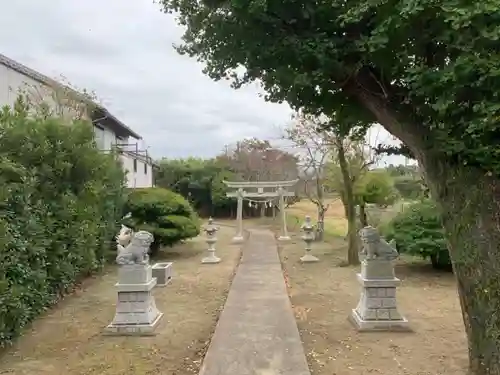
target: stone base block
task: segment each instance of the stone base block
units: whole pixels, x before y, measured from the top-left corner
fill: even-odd
[[[152,290],[156,284],[156,278],[152,278],[150,283],[146,284],[130,285],[126,285],[118,284],[117,303],[114,317],[111,323],[108,327],[111,331],[117,334],[131,334],[146,333],[156,326],[156,322],[162,314],[156,307],[155,299],[152,293]]]
[[[385,278],[373,279],[368,279],[364,277],[361,273],[358,273],[357,276],[358,281],[361,285],[362,287],[367,288],[394,288],[400,285],[401,281],[401,280],[395,277],[390,278],[390,277]]]
[[[155,330],[164,314],[160,312],[156,318],[152,323],[148,324],[124,325],[121,324],[119,325],[111,323],[105,329],[104,334],[110,336],[152,336],[156,335]]]
[[[147,284],[152,278],[152,267],[149,265],[139,265],[136,264],[132,265],[124,265],[120,267],[118,272],[119,284]]]
[[[394,271],[394,267],[391,262],[383,259],[377,260],[369,260],[365,259],[361,264],[361,277],[368,280],[389,279],[395,278]]]
[[[304,256],[300,258],[301,262],[305,263],[309,263],[318,262],[319,260],[318,258],[310,254],[305,254]]]
[[[278,241],[282,241],[284,242],[289,241],[292,239],[288,236],[279,236],[278,239]]]
[[[353,309],[351,315],[349,316],[349,320],[354,326],[357,330],[361,332],[376,331],[389,331],[408,332],[412,332],[412,330],[407,319],[403,318],[403,317],[399,320],[363,320],[355,309]]]
[[[209,255],[211,256],[204,257],[201,262],[201,263],[206,264],[215,264],[220,263],[221,259],[218,257],[214,255]]]
[[[244,242],[244,237],[242,236],[235,236],[234,238],[233,236],[232,243],[235,244],[239,244]]]
[[[157,283],[157,279],[155,278],[151,278],[147,283],[141,284],[130,284],[116,283],[115,286],[118,292],[128,292],[132,293],[137,292],[148,292],[152,290],[156,285]]]
[[[172,273],[172,267],[173,263],[171,262],[166,262],[162,263],[157,263],[153,265],[152,270],[152,275],[154,279],[155,277],[157,281],[156,286],[159,287],[163,287],[167,285],[171,282],[173,276]]]

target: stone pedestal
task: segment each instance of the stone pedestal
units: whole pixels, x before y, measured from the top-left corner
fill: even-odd
[[[319,259],[311,254],[306,254],[300,258],[300,261],[303,263],[311,263],[318,262],[319,260]]]
[[[361,273],[357,274],[357,278],[362,288],[360,299],[356,308],[351,311],[350,320],[359,331],[411,331],[408,321],[401,315],[397,308],[396,289],[400,282],[400,280],[394,276],[394,268],[392,261],[398,255],[396,250],[379,237],[374,228],[366,227],[361,232],[364,248],[361,254],[363,258],[361,265]]]
[[[152,270],[152,278],[156,278],[157,282],[156,286],[159,287],[163,287],[169,284],[172,279],[172,262],[163,262],[161,263],[157,263],[153,265]]]
[[[119,270],[119,282],[115,284],[118,294],[118,298],[115,315],[113,320],[106,328],[105,333],[112,335],[152,335],[163,314],[157,309],[152,291],[157,283],[157,279],[152,277],[152,267],[149,265],[131,264],[129,265],[122,265]]]
[[[233,237],[232,239],[232,243],[235,244],[240,244],[244,242],[244,237],[242,236],[236,235],[238,236]]]
[[[220,263],[221,259],[218,257],[212,254],[211,254],[208,256],[203,258],[202,261],[203,264],[215,264]]]
[[[399,284],[400,280],[394,276],[392,265],[389,262],[390,270],[389,276],[384,270],[388,271],[387,261],[383,260],[364,260],[361,265],[361,273],[357,274],[358,280],[362,287],[361,296],[357,307],[352,312],[350,319],[359,331],[389,331],[398,330],[409,331],[411,330],[406,319],[399,313],[396,298],[396,288]]]

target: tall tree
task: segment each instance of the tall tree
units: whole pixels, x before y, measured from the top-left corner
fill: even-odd
[[[235,147],[227,148],[225,153],[216,158],[235,173],[235,177],[244,181],[275,181],[296,179],[298,174],[297,165],[297,158],[291,154],[275,147],[267,140],[262,140],[255,138],[248,138],[236,143]],[[267,204],[260,204],[260,217],[265,216],[268,208]],[[276,212],[277,206],[273,204],[272,209],[273,216]]]
[[[456,277],[469,346],[470,372],[476,375],[500,374],[500,277],[500,121],[499,95],[500,91],[500,0],[486,0],[479,2],[444,0],[407,1],[403,0],[320,0],[313,2],[294,1],[234,0],[195,2],[191,0],[162,0],[167,11],[176,11],[180,23],[188,27],[179,51],[189,54],[206,63],[205,72],[214,79],[230,78],[236,87],[259,78],[270,101],[286,101],[295,108],[353,118],[369,123],[376,121],[401,140],[422,166],[432,194],[439,204]],[[247,69],[240,75],[242,65]]]
[[[340,176],[333,176],[332,182],[337,180],[335,179],[339,177],[338,181],[342,184],[336,189],[340,188],[342,202],[344,206],[346,216],[348,223],[348,234],[347,232],[348,242],[347,261],[349,265],[354,265],[359,264],[359,251],[357,234],[356,215],[356,204],[354,192],[354,185],[356,176],[348,159],[346,150],[344,137],[337,137],[335,144],[335,148],[337,152],[337,160],[340,172]]]
[[[326,180],[332,190],[338,192],[345,209],[345,213],[348,223],[348,247],[347,258],[348,264],[353,265],[359,264],[359,248],[357,234],[359,228],[356,216],[356,207],[359,206],[360,210],[360,220],[362,227],[368,224],[364,208],[365,202],[363,195],[360,192],[360,182],[368,171],[368,169],[375,161],[375,154],[371,151],[371,147],[365,144],[364,137],[354,134],[351,137],[338,135],[335,139],[332,155],[326,168],[328,177]]]
[[[304,188],[304,192],[307,197],[317,208],[317,218],[316,239],[321,241],[324,236],[324,227],[325,215],[329,207],[325,199],[325,186],[326,172],[325,168],[330,159],[336,136],[332,130],[322,130],[322,127],[327,118],[320,118],[300,112],[294,118],[291,126],[285,129],[285,138],[293,143],[295,149],[297,149],[301,172],[301,181]]]
[[[233,148],[228,148],[227,152],[219,156],[219,159],[224,161],[237,174],[241,180],[250,181],[266,181],[295,179],[297,176],[297,160],[295,156],[291,154],[272,146],[268,140],[262,140],[255,138],[250,138],[237,142]]]

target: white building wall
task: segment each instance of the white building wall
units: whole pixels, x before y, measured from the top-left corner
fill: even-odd
[[[7,105],[12,106],[15,102],[20,92],[29,92],[29,96],[31,100],[35,100],[39,103],[44,102],[49,105],[55,107],[61,107],[63,103],[56,103],[55,98],[57,95],[53,89],[7,66],[0,64],[0,107]],[[96,139],[98,146],[101,150],[110,150],[116,142],[116,135],[113,131],[103,125],[103,138],[101,142]],[[70,116],[77,113],[67,110],[58,110],[58,113],[63,112],[62,114]],[[79,104],[70,104],[76,106]]]
[[[147,163],[143,158],[133,154],[127,153],[122,153],[120,157],[123,167],[126,172],[127,183],[127,187],[132,188],[142,188],[153,187],[153,168],[151,163]],[[134,159],[135,161],[135,169],[134,166]]]
[[[113,131],[106,127],[98,123],[94,128],[96,135],[96,143],[99,149],[106,151],[110,151],[116,144],[123,143],[127,143],[129,139],[118,139],[116,135]]]
[[[30,78],[25,76],[10,68],[0,63],[0,104],[2,107],[6,105],[11,106],[15,101],[18,95],[19,89],[24,89],[26,85],[28,85],[37,89],[41,88],[42,84]]]
[[[0,108],[7,105],[11,106],[15,103],[20,91],[24,91],[29,90],[34,99],[40,102],[45,101],[49,106],[59,107],[54,98],[55,93],[53,89],[7,66],[0,64]],[[148,163],[146,167],[144,166],[145,162],[143,157],[129,153],[123,153],[120,157],[124,168],[127,174],[127,184],[129,188],[141,188],[153,186],[153,174],[152,165]],[[96,141],[100,149],[104,151],[110,151],[116,143],[122,143],[127,144],[130,139],[117,139],[116,134],[110,129],[101,125],[102,129],[101,138],[99,140],[96,133]],[[137,171],[134,173],[134,159],[137,160]],[[63,115],[71,115],[71,111],[65,111]],[[100,130],[95,129],[97,133]]]
[[[70,99],[63,99],[64,95],[64,88],[58,94],[51,88],[7,66],[0,64],[0,107],[7,105],[12,106],[15,102],[21,92],[28,95],[29,99],[36,104],[46,103],[58,114],[68,118],[75,118],[77,114],[86,117],[86,106],[80,103]],[[64,105],[65,101],[68,105]]]

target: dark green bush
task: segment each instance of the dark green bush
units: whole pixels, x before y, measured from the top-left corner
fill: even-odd
[[[383,233],[388,241],[395,238],[398,252],[421,256],[424,258],[429,258],[435,268],[440,268],[447,269],[451,267],[450,260],[440,216],[439,211],[434,202],[429,199],[427,199],[408,206],[391,220],[385,228]]]
[[[150,232],[154,235],[155,240],[151,248],[153,257],[157,252],[161,246],[171,246],[184,239],[195,237],[200,233],[200,223],[197,215],[187,200],[180,195],[167,189],[159,188],[146,188],[134,190],[129,192],[127,202],[125,207],[126,211],[131,213],[131,217],[124,219],[123,223],[135,230],[146,230]]]
[[[94,147],[92,127],[87,122],[79,121],[68,123],[56,118],[28,117],[23,109],[13,110],[5,108],[0,113],[0,347],[9,344],[28,323],[57,301],[81,279],[100,268],[108,255],[111,240],[116,232],[123,208],[123,188],[124,174],[113,155],[104,155]]]

